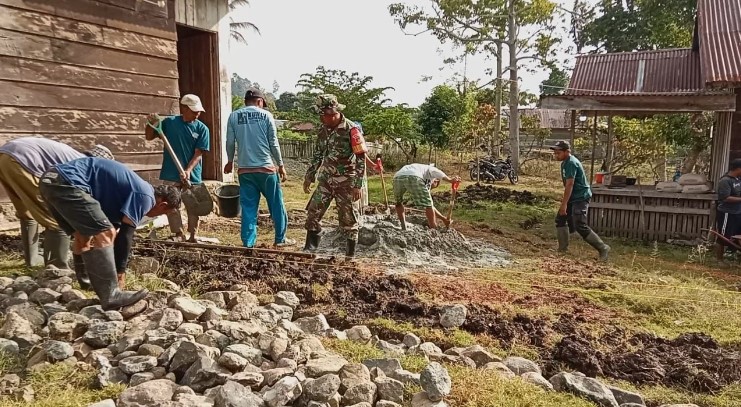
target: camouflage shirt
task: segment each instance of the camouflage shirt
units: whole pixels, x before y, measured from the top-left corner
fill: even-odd
[[[322,126],[319,131],[317,141],[317,146],[306,174],[305,179],[313,182],[314,180],[325,181],[334,177],[347,177],[352,179],[353,188],[363,188],[363,175],[365,171],[365,164],[364,153],[354,153],[351,141],[351,131],[358,131],[357,126],[343,115],[342,120],[336,128],[332,129]]]

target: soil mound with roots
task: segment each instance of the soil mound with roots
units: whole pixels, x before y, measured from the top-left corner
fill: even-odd
[[[509,253],[482,241],[470,240],[454,229],[442,228],[432,230],[427,227],[425,218],[414,216],[407,217],[407,230],[402,230],[397,217],[388,215],[363,216],[359,233],[356,255],[360,257],[370,257],[389,267],[391,271],[404,271],[410,268],[419,268],[441,270],[455,270],[457,266],[472,267],[492,267],[508,265]],[[338,255],[344,254],[347,237],[343,231],[335,228],[326,230],[322,238],[319,253]]]
[[[528,191],[516,191],[506,188],[496,187],[492,185],[485,185],[479,183],[468,186],[457,192],[456,201],[456,205],[460,204],[466,206],[475,206],[483,202],[510,202],[521,205],[536,205],[549,202],[548,198],[534,194]],[[451,191],[446,191],[433,194],[433,198],[436,203],[450,203],[452,195]]]

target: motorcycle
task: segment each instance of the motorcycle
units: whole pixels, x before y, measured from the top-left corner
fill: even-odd
[[[479,181],[479,180],[490,183],[497,181],[502,181],[507,177],[512,185],[517,184],[518,180],[518,176],[512,165],[511,156],[509,156],[504,160],[497,160],[490,156],[479,159],[478,166],[476,164],[476,160],[469,161],[469,176],[472,181]]]

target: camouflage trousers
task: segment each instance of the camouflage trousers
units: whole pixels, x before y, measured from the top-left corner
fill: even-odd
[[[340,176],[330,178],[326,180],[319,180],[317,188],[313,193],[306,207],[307,215],[307,219],[305,225],[306,230],[320,232],[321,230],[321,221],[333,199],[335,200],[339,221],[340,228],[344,230],[347,235],[348,239],[357,240],[359,227],[359,219],[358,202],[353,202],[352,198],[353,192],[352,179],[348,177]]]

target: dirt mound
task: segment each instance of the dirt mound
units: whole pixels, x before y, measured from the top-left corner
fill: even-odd
[[[479,183],[468,186],[462,190],[458,191],[456,199],[456,204],[461,204],[467,206],[475,206],[482,202],[510,202],[522,205],[536,205],[549,202],[548,198],[536,195],[528,191],[515,191],[510,189],[497,187],[490,185],[485,185]],[[451,191],[435,193],[432,198],[437,202],[443,203],[450,202],[451,198]]]
[[[14,254],[21,255],[22,249],[20,237],[21,236],[13,235],[0,234],[0,252],[7,254]]]
[[[712,392],[741,380],[741,353],[723,348],[709,336],[699,333],[688,333],[671,340],[660,338],[650,334],[638,334],[608,353],[595,350],[601,346],[575,335],[565,337],[554,347],[553,360],[561,362],[590,376],[602,375],[639,384],[659,384],[672,387],[680,387],[695,392]]]
[[[378,215],[376,216],[364,216],[359,233],[357,251],[357,256],[377,258],[382,264],[393,267],[393,271],[404,271],[407,267],[454,270],[458,266],[484,266],[491,267],[508,264],[508,253],[485,242],[470,240],[454,229],[441,228],[434,230],[427,228],[425,218],[409,217],[407,221],[407,231],[402,230],[397,219],[393,216]],[[319,252],[326,254],[337,254],[344,253],[346,243],[346,236],[342,230],[328,229],[323,235]]]

